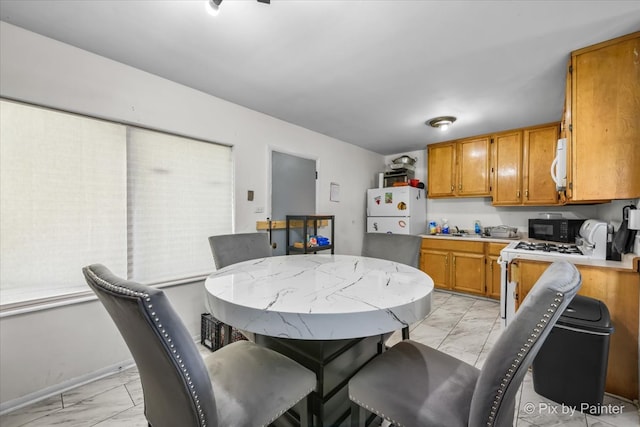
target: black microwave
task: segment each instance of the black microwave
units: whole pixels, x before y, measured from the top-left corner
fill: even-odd
[[[558,242],[567,243],[574,243],[576,236],[578,236],[581,225],[583,224],[585,220],[557,218],[553,219],[539,219],[529,219],[528,236],[530,239],[534,239]]]

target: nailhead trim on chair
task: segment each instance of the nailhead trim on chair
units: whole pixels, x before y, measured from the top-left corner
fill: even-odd
[[[150,314],[160,330],[170,347],[171,351],[185,376],[191,393],[196,404],[201,427],[207,427],[205,416],[202,410],[197,392],[194,390],[194,386],[188,371],[181,359],[182,359],[180,355],[175,348],[171,338],[165,330],[155,312],[151,311]],[[138,297],[142,297],[147,304],[147,308],[150,310],[154,309],[149,296],[147,293],[131,291],[130,289],[112,284],[97,276],[91,269],[86,269],[96,283],[110,291],[123,295]]]
[[[265,424],[264,424],[260,427],[267,427],[282,415],[289,409],[291,408],[291,406],[281,410]],[[309,395],[315,388],[316,387],[313,387],[310,389],[300,397],[296,400],[296,404]],[[308,409],[304,407],[303,411],[308,411]],[[307,415],[311,416],[311,413]]]
[[[398,427],[406,427],[401,423],[387,416],[383,413],[375,409],[370,407],[364,403],[358,400],[351,395],[349,395],[350,400],[351,400],[356,403],[370,412],[375,414],[390,422],[393,426]]]
[[[502,380],[499,388],[496,393],[487,423],[486,422],[487,427],[493,427],[496,420],[495,418],[499,408],[505,390],[511,380],[511,378],[531,347],[537,340],[542,330],[544,330],[547,325],[550,318],[557,309],[560,303],[561,303],[565,294],[558,292],[554,301],[543,315],[539,322],[533,330],[529,337],[520,350],[517,355],[518,356],[511,365]]]

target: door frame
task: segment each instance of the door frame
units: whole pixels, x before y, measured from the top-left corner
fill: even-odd
[[[318,210],[320,198],[319,199],[320,165],[320,160],[317,156],[290,150],[275,145],[267,144],[267,176],[268,196],[266,213],[267,211],[269,219],[275,220],[272,215],[272,155],[274,151],[277,152],[309,160],[313,160],[315,163],[315,167],[317,175],[315,182],[315,206],[316,212],[310,213],[311,214],[316,214]]]

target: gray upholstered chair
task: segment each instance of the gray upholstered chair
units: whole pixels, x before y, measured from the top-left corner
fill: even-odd
[[[419,269],[420,250],[422,241],[421,236],[413,235],[390,234],[382,233],[365,233],[363,242],[362,255],[363,256],[388,260],[408,265]]]
[[[269,243],[267,233],[243,233],[211,236],[208,238],[213,256],[216,269],[220,269],[230,265],[244,261],[272,256],[272,249]],[[224,345],[228,344],[232,338],[233,335],[231,326],[224,324]],[[252,341],[256,341],[254,335],[251,333],[243,331],[242,334]],[[208,302],[208,298],[205,296],[205,304],[207,311],[213,315]],[[205,338],[205,329],[203,325],[201,332],[201,343]]]
[[[246,341],[233,343],[203,358],[189,333],[162,290],[118,278],[102,265],[96,264],[83,268],[84,276],[114,321],[132,354],[138,368],[144,395],[144,412],[149,425],[154,427],[197,426],[238,426],[251,427],[268,425],[286,411],[297,405],[303,425],[310,426],[309,405],[306,396],[315,388],[316,378],[312,372],[283,355]]]
[[[562,261],[550,265],[528,294],[513,320],[503,332],[491,350],[481,370],[437,350],[410,340],[400,342],[368,364],[349,381],[349,395],[352,402],[352,426],[364,426],[364,419],[367,412],[372,412],[398,426],[499,427],[513,426],[516,392],[526,372],[557,320],[578,290],[581,284],[580,274],[573,264]]]
[[[415,235],[409,235],[378,233],[365,233],[363,242],[362,255],[363,256],[388,260],[419,268],[420,252],[422,241],[422,237]],[[402,328],[402,339],[409,339],[409,326]],[[386,336],[382,339],[386,342]]]
[[[210,236],[209,241],[216,268],[220,269],[229,265],[248,260],[272,256],[272,249],[268,241],[268,235],[265,233],[259,233],[245,233],[222,235]]]

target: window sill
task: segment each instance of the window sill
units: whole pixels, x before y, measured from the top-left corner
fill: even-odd
[[[55,308],[82,303],[89,301],[97,300],[97,296],[90,290],[81,292],[26,301],[0,305],[0,318],[8,317]],[[158,283],[148,284],[156,288],[166,288],[194,283],[205,280],[208,274],[205,274]]]

